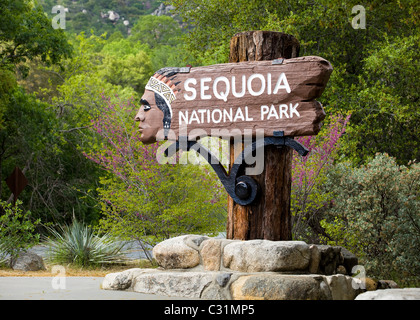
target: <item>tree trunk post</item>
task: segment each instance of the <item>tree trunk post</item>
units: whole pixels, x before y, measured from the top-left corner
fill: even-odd
[[[292,239],[292,231],[290,205],[292,174],[292,149],[286,146],[279,148],[275,146],[265,146],[264,151],[264,170],[260,175],[252,176],[260,186],[258,198],[252,205],[242,206],[235,203],[232,198],[228,196],[227,238],[244,240],[263,239],[276,241]],[[280,32],[262,31],[250,31],[235,34],[231,40],[229,62],[237,62],[271,60],[282,58],[286,59],[298,57],[300,45],[295,37]],[[230,148],[230,166],[234,161],[238,152],[243,146],[236,146],[231,143]]]

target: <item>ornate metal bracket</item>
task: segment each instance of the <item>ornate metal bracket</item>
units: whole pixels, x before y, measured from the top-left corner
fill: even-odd
[[[189,151],[194,150],[204,157],[214,170],[228,193],[235,202],[241,205],[248,205],[254,202],[257,196],[259,187],[257,183],[252,177],[245,175],[243,169],[247,164],[245,161],[262,146],[274,145],[280,148],[284,146],[287,146],[297,151],[302,156],[306,156],[309,150],[291,137],[284,136],[284,131],[274,131],[272,137],[265,137],[255,141],[246,147],[234,162],[228,175],[223,166],[217,158],[206,148],[196,141],[188,141],[187,137],[179,137],[179,140],[175,142],[165,150],[165,155],[170,157],[180,150]]]

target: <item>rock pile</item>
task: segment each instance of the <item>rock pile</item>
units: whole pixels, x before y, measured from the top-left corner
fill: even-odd
[[[170,5],[166,5],[163,3],[159,4],[161,5],[150,15],[159,16],[168,15],[172,16],[174,15],[170,12],[176,8],[174,6]]]
[[[361,291],[347,271],[357,264],[357,257],[339,247],[309,245],[301,241],[283,241],[253,240],[247,241],[220,239],[194,235],[185,235],[164,241],[154,247],[153,254],[160,267],[159,269],[132,269],[119,273],[107,274],[102,285],[103,289],[118,290],[132,290],[138,292],[195,298],[228,300],[247,299],[270,299],[279,300],[304,299],[353,300]]]
[[[338,270],[345,274],[350,274],[351,270],[358,262],[357,257],[343,248],[324,245],[309,245],[301,241],[286,241],[252,240],[247,241],[220,239],[194,235],[184,235],[164,241],[154,247],[153,254],[159,265],[165,269],[188,269],[193,268],[210,271],[218,271],[223,270],[245,272],[279,272],[308,273],[328,275],[336,274]]]

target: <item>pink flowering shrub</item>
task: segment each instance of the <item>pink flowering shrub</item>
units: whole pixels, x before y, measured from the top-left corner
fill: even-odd
[[[291,209],[293,216],[292,222],[293,228],[292,232],[295,239],[300,239],[310,241],[315,241],[319,234],[324,234],[324,230],[319,223],[321,216],[321,211],[332,201],[330,192],[323,187],[326,178],[326,174],[333,164],[338,154],[339,139],[345,132],[350,116],[335,115],[330,117],[329,123],[324,126],[319,134],[315,136],[302,136],[295,139],[311,151],[307,156],[302,157],[295,152],[293,153],[292,174],[292,182]]]

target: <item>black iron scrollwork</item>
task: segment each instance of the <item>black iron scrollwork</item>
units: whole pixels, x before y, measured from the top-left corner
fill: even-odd
[[[206,148],[197,141],[188,141],[187,137],[179,137],[179,140],[170,145],[165,151],[165,155],[170,157],[180,150],[189,151],[194,150],[200,154],[213,168],[228,193],[235,202],[241,205],[248,205],[254,202],[257,197],[259,187],[257,183],[252,177],[245,175],[244,169],[247,164],[245,160],[257,152],[260,147],[271,145],[279,147],[287,146],[295,150],[302,156],[306,156],[309,150],[291,137],[285,136],[283,131],[274,131],[272,137],[265,137],[248,144],[234,162],[228,175],[223,166],[217,158]]]

